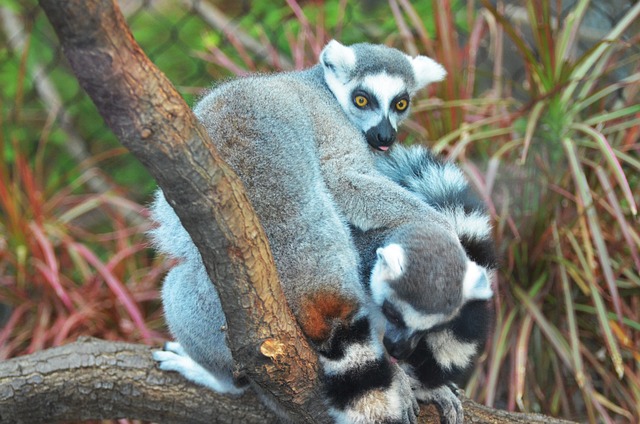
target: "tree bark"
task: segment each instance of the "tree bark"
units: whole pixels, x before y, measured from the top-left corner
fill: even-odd
[[[224,396],[189,382],[177,373],[163,372],[156,367],[151,355],[152,348],[142,345],[85,338],[75,343],[0,362],[0,424],[67,422],[94,419],[132,418],[167,424],[233,423],[260,424],[277,422],[277,417],[250,391],[239,397]],[[516,423],[540,423],[561,424],[570,422],[533,414],[522,414],[495,410],[464,399],[466,423],[493,423],[497,424]],[[434,406],[423,407],[420,423],[437,424],[439,420]]]
[[[201,253],[211,280],[215,282],[228,323],[228,340],[238,367],[238,375],[245,376],[269,394],[299,422],[327,422],[328,418],[317,381],[317,357],[307,344],[288,307],[282,292],[266,238],[238,178],[221,159],[206,132],[168,80],[148,59],[135,42],[115,2],[104,0],[39,0],[59,37],[63,50],[81,85],[93,100],[106,122],[120,140],[149,170],[156,179]],[[148,347],[120,343],[84,341],[0,363],[0,423],[30,423],[129,417],[161,422],[274,422],[274,417],[252,393],[239,398],[221,396],[186,382],[177,374],[159,372],[151,360]],[[547,419],[496,412],[465,400],[468,422],[554,422]],[[437,414],[432,406],[423,408],[420,422],[437,422]]]
[[[276,417],[250,392],[238,398],[226,397],[192,384],[176,373],[161,372],[155,365],[148,346],[86,338],[80,341],[61,347],[46,350],[0,363],[0,423],[48,423],[94,419],[107,419],[126,418],[178,424],[188,423],[201,424],[216,422],[223,423],[242,422],[258,424],[275,421]]]

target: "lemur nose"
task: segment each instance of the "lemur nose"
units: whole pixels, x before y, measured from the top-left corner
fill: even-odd
[[[385,131],[383,132],[379,132],[377,135],[377,139],[380,144],[388,144],[392,143],[395,139],[395,131]]]

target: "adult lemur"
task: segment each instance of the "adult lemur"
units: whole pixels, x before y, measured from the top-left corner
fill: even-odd
[[[374,166],[374,149],[385,150],[393,143],[398,123],[408,114],[410,98],[418,89],[445,76],[442,68],[426,56],[412,58],[394,49],[366,43],[347,47],[333,40],[321,52],[319,65],[303,71],[237,79],[216,87],[197,104],[195,112],[223,157],[243,181],[250,200],[266,232],[287,301],[303,331],[319,354],[329,413],[340,423],[414,422],[416,403],[405,374],[390,360],[382,344],[383,324],[358,279],[359,258],[352,241],[348,224],[360,229],[399,228],[420,219],[421,225],[430,225],[445,249],[460,253],[449,257],[449,269],[466,270],[467,260],[452,227],[442,215],[405,189],[381,175]],[[151,233],[159,249],[181,261],[166,275],[162,295],[166,319],[177,342],[155,355],[162,369],[177,370],[189,378],[222,392],[237,393],[243,391],[232,383],[233,358],[224,338],[225,318],[216,292],[207,275],[199,253],[162,193],[158,191],[152,212],[159,226]]]
[[[466,277],[462,275],[460,269],[451,269],[449,256],[462,254],[443,245],[438,234],[434,235],[429,224],[415,224],[398,229],[378,229],[364,232],[354,228],[354,240],[362,256],[362,279],[367,282],[374,302],[380,306],[387,321],[384,342],[387,351],[398,360],[411,379],[417,400],[435,403],[443,413],[444,423],[461,424],[463,420],[462,405],[455,393],[455,384],[462,383],[471,371],[488,335],[492,313],[490,281],[497,266],[497,256],[491,233],[491,225],[483,203],[472,191],[462,173],[455,165],[441,161],[422,146],[407,148],[395,144],[386,155],[378,155],[376,166],[385,176],[416,194],[427,203],[444,214],[453,226],[469,259]]]

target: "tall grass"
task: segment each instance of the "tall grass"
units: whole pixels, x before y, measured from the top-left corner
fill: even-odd
[[[118,189],[96,194],[88,188],[87,181],[95,176],[96,168],[73,166],[63,149],[55,145],[51,120],[31,114],[29,124],[42,126],[30,128],[24,117],[21,101],[18,96],[11,111],[2,107],[0,141],[0,306],[3,321],[0,330],[0,359],[28,353],[74,340],[82,334],[109,339],[122,339],[158,342],[162,335],[156,329],[162,327],[157,287],[164,268],[153,263],[144,236],[148,224],[146,209],[130,200],[126,189]],[[93,158],[94,165],[123,154],[122,148]]]
[[[469,392],[478,399],[512,409],[530,410],[597,422],[612,422],[619,419],[635,422],[640,414],[639,327],[640,264],[637,207],[640,164],[638,160],[640,112],[637,97],[639,79],[638,52],[629,50],[640,38],[629,30],[640,14],[640,5],[635,4],[604,38],[582,53],[577,47],[581,23],[590,2],[578,1],[561,21],[555,18],[551,1],[525,2],[527,20],[517,26],[504,8],[483,0],[483,7],[473,20],[466,44],[456,44],[448,40],[455,30],[446,1],[437,3],[445,10],[438,17],[439,38],[424,41],[417,37],[409,42],[433,45],[434,56],[454,70],[438,93],[443,102],[423,101],[416,107],[438,117],[441,123],[428,116],[423,122],[435,139],[433,148],[461,161],[469,176],[488,203],[495,219],[496,236],[503,249],[503,267],[498,284],[496,328],[483,365],[470,383]],[[495,55],[491,87],[483,92],[474,91],[478,48],[482,37]],[[524,81],[506,81],[502,76],[506,40],[513,44],[526,72]],[[404,3],[403,25],[411,25],[411,4]],[[614,76],[621,66],[632,67],[627,76],[617,80]],[[508,95],[511,84],[517,84],[518,97]]]

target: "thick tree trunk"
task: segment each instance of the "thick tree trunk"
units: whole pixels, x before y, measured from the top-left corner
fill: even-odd
[[[317,358],[306,342],[287,306],[280,286],[266,238],[238,179],[217,154],[213,144],[190,110],[169,82],[145,56],[133,39],[115,2],[104,0],[39,0],[58,35],[65,54],[78,78],[108,124],[121,141],[149,170],[156,179],[200,251],[211,280],[215,281],[229,325],[228,340],[241,374],[269,393],[300,422],[328,422],[317,381]],[[145,346],[89,340],[0,363],[0,423],[33,423],[121,417],[138,418],[163,423],[184,422],[274,422],[274,417],[252,393],[239,398],[221,396],[188,383],[175,373],[163,373],[156,369]],[[468,422],[554,422],[546,418],[516,415],[493,411],[465,400]],[[437,422],[437,416],[433,407],[424,407],[420,422]]]

